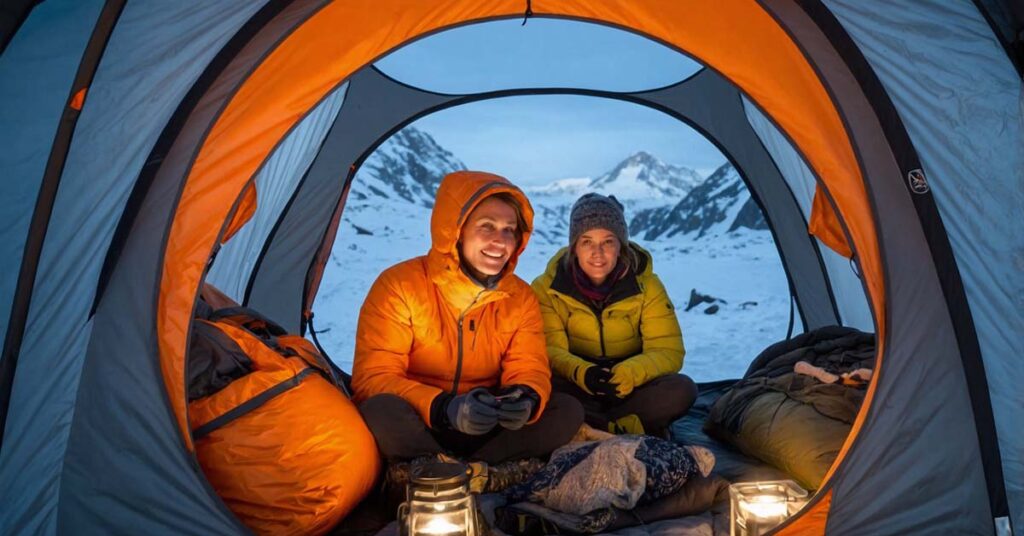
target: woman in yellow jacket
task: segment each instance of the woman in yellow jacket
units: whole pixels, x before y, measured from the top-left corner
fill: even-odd
[[[557,252],[541,275],[532,284],[541,306],[549,357],[553,373],[553,389],[572,395],[584,404],[587,424],[611,431],[664,435],[672,421],[685,414],[697,396],[696,384],[685,375],[679,374],[685,352],[680,328],[673,306],[662,283],[654,273],[651,254],[629,240],[622,205],[614,198],[592,193],[583,196],[575,203],[570,214],[569,247]]]
[[[375,281],[361,309],[358,323],[352,382],[356,401],[385,458],[399,460],[445,452],[491,463],[546,455],[569,440],[583,422],[583,411],[578,402],[561,393],[551,394],[550,373],[538,303],[529,286],[512,272],[531,235],[533,211],[525,195],[505,178],[486,173],[465,171],[448,174],[439,186],[431,219],[432,246],[427,255],[407,260],[385,270]]]

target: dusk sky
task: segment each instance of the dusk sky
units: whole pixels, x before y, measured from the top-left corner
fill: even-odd
[[[681,122],[652,109],[617,100],[570,96],[530,96],[484,101],[449,109],[421,119],[413,124],[425,130],[470,167],[503,174],[522,184],[534,184],[565,177],[598,176],[635,151],[645,150],[667,162],[686,166],[708,173],[726,160],[710,142]],[[411,85],[446,93],[461,93],[525,87],[571,87],[617,91],[652,89],[675,83],[695,73],[701,66],[683,55],[646,38],[609,27],[572,21],[533,18],[523,27],[520,20],[506,20],[462,27],[419,40],[381,60],[376,66],[389,75]]]

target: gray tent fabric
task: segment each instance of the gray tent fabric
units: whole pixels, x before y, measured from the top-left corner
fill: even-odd
[[[1024,368],[1015,357],[1024,346],[1024,227],[1021,223],[1024,204],[1024,126],[1020,112],[1023,84],[986,22],[971,1],[930,0],[903,6],[881,1],[830,1],[826,2],[863,51],[891,97],[920,156],[928,182],[937,203],[960,270],[982,352],[991,395],[1013,523],[1019,530],[1024,526],[1024,429],[1021,425],[1021,410],[1024,406]]]
[[[725,150],[747,182],[747,187],[760,202],[765,217],[772,227],[773,235],[794,293],[806,330],[839,323],[837,313],[829,296],[827,276],[817,259],[816,246],[807,232],[796,198],[763,145],[757,142],[757,136],[746,117],[740,91],[732,84],[713,71],[706,69],[684,82],[662,90],[642,93],[640,97],[668,108],[690,121]]]
[[[833,496],[826,527],[828,534],[907,534],[921,531],[921,527],[942,527],[943,532],[962,534],[991,534],[994,529],[976,425],[951,318],[934,263],[921,263],[932,254],[898,164],[875,112],[859,82],[814,20],[799,5],[771,4],[771,11],[801,46],[825,82],[845,124],[859,162],[873,210],[885,272],[886,323],[876,375],[874,395],[858,435],[829,484]],[[927,501],[911,502],[908,497],[928,497]],[[958,506],[954,508],[934,508],[934,503]],[[894,408],[914,408],[908,413]]]
[[[103,5],[101,0],[55,0],[36,7],[0,57],[0,117],[0,169],[4,178],[0,182],[0,197],[6,206],[0,213],[0,285],[0,333],[6,333],[23,253],[35,203],[58,123],[68,101],[73,80],[84,50]],[[49,39],[53,35],[61,35],[63,39]]]
[[[190,164],[206,133],[238,86],[281,37],[323,5],[322,1],[297,1],[286,6],[244,43],[213,78],[168,148],[148,190],[95,315],[95,324],[80,382],[78,402],[61,477],[59,531],[103,534],[119,531],[179,534],[237,534],[246,532],[208,484],[192,454],[188,452],[170,404],[158,358],[159,352],[156,330],[158,298],[166,236]],[[132,383],[125,386],[118,380],[130,370]]]
[[[386,133],[397,130],[403,118],[425,114],[455,104],[518,93],[527,94],[544,93],[573,94],[574,90],[537,88],[458,96],[435,94],[396,82],[373,68],[364,68],[351,77],[352,88],[319,157],[312,165],[307,179],[296,194],[296,203],[285,214],[254,274],[248,305],[263,311],[289,329],[296,330],[300,328],[304,293],[310,258],[322,247],[330,247],[330,241],[324,241],[328,216],[336,210],[344,185],[339,180],[370,145]],[[682,82],[659,90],[627,94],[588,91],[613,99],[628,95],[632,101],[672,112],[714,139],[731,158],[739,171],[748,179],[751,190],[760,200],[788,269],[801,313],[811,328],[838,323],[838,319],[829,298],[828,284],[796,202],[767,153],[756,141],[755,135],[744,118],[739,91],[714,71],[705,70]]]
[[[271,231],[316,155],[321,144],[343,103],[348,84],[344,84],[336,90],[305,118],[287,137],[262,167],[255,180],[257,193],[257,209],[251,219],[221,248],[207,276],[207,281],[241,304],[244,300],[246,288],[253,268]]]
[[[816,181],[813,174],[793,147],[770,121],[748,100],[744,98],[744,107],[748,120],[778,167],[797,200],[804,218],[805,234],[807,222],[810,218],[813,198],[816,187]],[[839,312],[842,325],[852,327],[868,332],[874,332],[874,322],[862,282],[851,266],[850,260],[836,253],[815,238],[821,258],[827,269],[829,284]]]
[[[281,217],[281,221],[252,277],[252,289],[246,305],[260,310],[294,333],[300,331],[307,280],[314,256],[325,241],[332,216],[338,208],[346,183],[352,179],[351,169],[370,147],[398,125],[425,110],[456,98],[421,91],[396,84],[371,66],[358,71],[350,78],[346,98],[347,106],[342,107],[306,177],[295,196],[295,202]]]
[[[49,533],[56,522],[58,485],[85,352],[92,324],[87,320],[107,247],[135,179],[162,128],[191,85],[215,53],[260,5],[240,0],[199,6],[128,3],[114,30],[91,87],[68,156],[41,257],[12,394],[0,464],[5,519],[0,532],[17,533],[36,524]],[[167,25],[168,16],[179,24]]]
[[[1016,37],[1014,30],[1014,24],[1015,18],[1013,10],[1009,4],[1000,0],[978,0],[974,3],[978,4],[979,8],[984,10],[994,29],[998,32],[999,36],[1004,43],[1012,43]],[[1018,1],[1017,9],[1022,17],[1024,15],[1024,5]]]
[[[234,534],[247,532],[212,490],[185,444],[169,403],[158,356],[156,321],[164,242],[195,153],[235,90],[281,39],[330,0],[298,0],[281,4],[228,0],[177,4],[128,1],[104,53],[76,128],[40,260],[0,456],[0,533],[117,533]],[[849,451],[824,489],[831,493],[828,534],[994,533],[985,463],[986,425],[976,423],[969,386],[954,326],[960,327],[943,293],[943,266],[937,266],[905,176],[870,95],[812,13],[830,7],[881,80],[918,152],[962,277],[987,373],[1012,521],[1021,530],[1024,435],[1018,425],[1024,371],[1015,352],[1024,346],[1024,236],[1019,223],[1024,194],[1024,104],[1020,80],[978,5],[1006,7],[1000,0],[921,0],[824,0],[820,2],[761,2],[812,63],[844,121],[865,182],[884,266],[886,323],[872,399]],[[244,282],[258,252],[252,305],[298,324],[311,266],[330,232],[354,165],[388,134],[421,113],[490,96],[438,95],[391,83],[372,69],[362,70],[370,81],[361,91],[354,76],[340,111],[328,98],[307,131],[298,129],[256,180],[270,183],[267,205],[236,247],[225,248],[224,267],[213,279]],[[4,269],[0,275],[0,322],[5,322],[34,198],[74,70],[102,2],[54,0],[38,5],[0,60],[0,191],[8,208],[0,216]],[[751,159],[770,158],[782,174],[775,197],[760,194],[768,213],[789,202],[787,222],[804,226],[815,178],[794,149],[753,104],[734,98],[729,110],[749,124],[766,149]],[[871,323],[863,290],[845,261],[820,248],[825,267],[811,254],[817,243],[804,234],[801,253],[792,275],[807,274],[817,318],[826,288],[832,288],[844,324]],[[93,316],[89,316],[104,256],[148,155],[155,157],[151,187],[139,189],[141,210],[124,220],[130,229]],[[699,123],[669,89],[623,96]],[[152,149],[172,115],[182,120],[164,153]],[[707,127],[722,117],[710,113],[703,129],[724,140],[743,129]],[[198,78],[196,102],[181,102]],[[308,161],[318,139],[326,140],[318,158]],[[221,49],[245,24],[244,39]],[[291,196],[299,176],[304,184]]]

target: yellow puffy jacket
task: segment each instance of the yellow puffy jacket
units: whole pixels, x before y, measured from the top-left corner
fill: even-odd
[[[439,186],[431,220],[432,247],[427,255],[405,261],[385,270],[374,283],[361,309],[357,328],[352,383],[357,403],[380,393],[395,394],[410,403],[430,427],[432,401],[443,392],[464,393],[476,387],[522,384],[530,387],[540,396],[540,404],[531,421],[539,419],[550,394],[550,371],[545,350],[545,339],[537,301],[529,285],[512,273],[531,233],[533,210],[524,194],[504,178],[486,173],[462,171],[447,175]],[[488,290],[472,280],[461,270],[457,243],[464,220],[478,204],[491,195],[503,192],[512,194],[519,202],[526,225],[518,251],[511,257],[496,285]]]
[[[584,370],[595,363],[625,370],[631,376],[632,386],[639,386],[661,376],[676,373],[681,369],[685,352],[681,331],[674,308],[661,281],[653,272],[653,262],[650,254],[634,243],[630,243],[639,261],[635,274],[625,277],[614,286],[608,302],[600,312],[594,310],[576,289],[562,259],[568,248],[559,250],[549,262],[545,272],[531,283],[541,305],[549,358],[553,372],[582,386]]]

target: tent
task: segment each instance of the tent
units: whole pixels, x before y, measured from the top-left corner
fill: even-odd
[[[236,285],[236,296],[292,329],[304,329],[355,169],[382,139],[424,113],[496,94],[442,95],[396,83],[372,68],[373,61],[411,40],[461,24],[527,16],[571,18],[631,30],[689,55],[707,67],[699,75],[663,90],[608,96],[654,107],[689,123],[712,139],[743,174],[773,230],[804,327],[869,320],[880,341],[875,374],[852,432],[821,488],[806,508],[780,529],[781,534],[992,534],[999,518],[1024,528],[1024,371],[1017,353],[1024,345],[1024,231],[1024,108],[1020,72],[1021,4],[997,0],[800,0],[756,1],[404,0],[156,2],[113,0],[5,1],[0,16],[0,233],[0,330],[5,334],[0,372],[0,533],[127,533],[224,534],[246,532],[209,487],[195,460],[185,412],[184,361],[198,289],[228,230],[253,217],[222,250],[211,278]],[[252,215],[253,184],[261,199]]]

